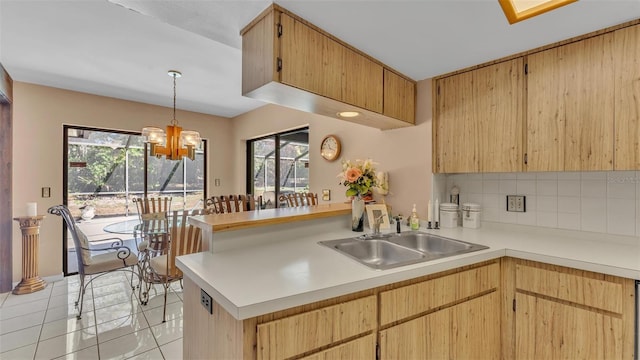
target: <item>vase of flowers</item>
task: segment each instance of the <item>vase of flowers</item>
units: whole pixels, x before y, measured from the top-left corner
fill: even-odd
[[[338,176],[341,180],[339,183],[347,187],[345,195],[352,199],[352,231],[362,232],[364,229],[364,219],[365,201],[363,197],[371,193],[371,190],[378,187],[378,180],[372,159],[369,159],[364,161],[360,160],[353,162],[349,160],[343,161],[342,166],[342,171]]]

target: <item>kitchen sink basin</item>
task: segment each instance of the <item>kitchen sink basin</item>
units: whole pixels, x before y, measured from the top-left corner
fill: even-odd
[[[462,253],[470,251],[477,245],[452,239],[431,235],[433,234],[419,233],[412,233],[408,234],[389,238],[389,242],[431,254],[441,254]]]
[[[375,268],[389,268],[399,264],[413,263],[421,261],[425,256],[423,253],[382,240],[372,239],[374,240],[359,240],[349,239],[352,241],[344,242],[339,242],[334,245],[335,249],[365,264]]]
[[[461,254],[489,248],[485,246],[425,233],[412,231],[398,234],[363,235],[359,237],[325,241],[319,243],[374,269],[382,270]]]

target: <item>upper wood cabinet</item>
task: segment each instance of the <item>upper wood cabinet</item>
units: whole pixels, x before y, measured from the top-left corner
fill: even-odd
[[[636,21],[627,26],[623,25],[559,45],[529,51],[520,57],[434,79],[433,171],[437,173],[480,172],[640,170],[640,84],[640,26]]]
[[[488,172],[513,172],[522,170],[523,88],[524,65],[522,57],[436,80],[435,91],[436,95],[434,125],[434,173]]]
[[[415,116],[416,86],[415,82],[407,79],[388,69],[384,69],[384,100],[383,111],[384,115],[403,120],[411,123],[415,123]]]
[[[300,18],[274,4],[242,30],[243,42],[243,95],[301,110],[315,113],[382,129],[387,129],[411,126],[415,123],[415,81],[401,75]],[[358,111],[360,115],[353,118],[341,118],[336,114],[343,111]]]
[[[280,14],[281,33],[280,38],[280,82],[327,97],[342,100],[342,86],[344,50],[343,46],[315,30],[285,14]]]
[[[640,170],[640,108],[639,104],[640,94],[640,24],[615,31],[613,55],[615,63],[615,137],[614,170]]]
[[[527,171],[544,171],[613,170],[614,113],[613,33],[607,33],[602,35],[539,52],[528,56],[527,101],[527,150],[528,158]]]

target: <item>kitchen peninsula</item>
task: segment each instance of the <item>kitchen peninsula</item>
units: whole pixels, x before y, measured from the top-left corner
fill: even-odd
[[[598,358],[633,358],[634,309],[635,293],[633,279],[640,279],[640,245],[637,238],[486,223],[479,229],[421,230],[460,240],[488,246],[486,250],[380,271],[375,271],[317,243],[318,241],[352,237],[356,234],[350,230],[348,205],[335,204],[344,208],[330,216],[302,219],[309,214],[301,210],[299,222],[282,208],[277,215],[290,218],[285,223],[274,220],[254,226],[222,231],[226,226],[211,217],[195,217],[191,222],[212,233],[210,251],[179,257],[176,262],[184,272],[184,358],[256,359],[289,358],[322,359],[326,357],[374,359],[377,350],[381,359],[436,357],[471,358],[481,352],[488,358],[537,358],[568,356],[578,357],[571,349],[582,347],[585,337],[593,346],[587,350]],[[565,324],[551,332],[528,325],[541,323],[527,316],[558,316],[567,314],[564,320],[550,317],[549,322]],[[561,348],[532,346],[526,339],[538,339],[547,344],[565,343]],[[211,311],[201,304],[202,298],[207,305],[207,296],[211,297]],[[564,327],[579,325],[582,333]]]

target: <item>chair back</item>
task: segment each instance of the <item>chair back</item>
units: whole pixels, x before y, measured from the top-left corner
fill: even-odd
[[[318,201],[317,200],[318,198],[316,193],[291,193],[287,194],[280,195],[279,199],[281,203],[286,203],[288,207],[308,206],[317,205]]]
[[[169,217],[170,239],[170,244],[167,259],[167,274],[169,278],[175,278],[183,276],[181,270],[176,267],[175,262],[176,256],[185,255],[202,251],[202,238],[201,229],[188,223],[187,218],[189,216],[206,214],[206,210],[202,209],[196,209],[191,211],[175,211],[171,212]]]
[[[84,276],[85,265],[86,266],[90,258],[89,247],[88,241],[85,234],[78,228],[68,208],[64,205],[57,205],[49,208],[48,213],[62,217],[66,226],[72,237],[76,251],[79,275]]]
[[[139,220],[144,220],[141,214],[158,213],[166,213],[171,210],[172,197],[166,196],[168,197],[137,197],[133,198],[133,201],[136,205],[138,213]]]
[[[205,201],[205,207],[216,209],[209,212],[222,213],[228,213],[250,211],[258,209],[262,201],[262,196],[255,197],[251,194],[245,195],[232,195],[226,196],[227,195],[216,196],[212,196]]]

